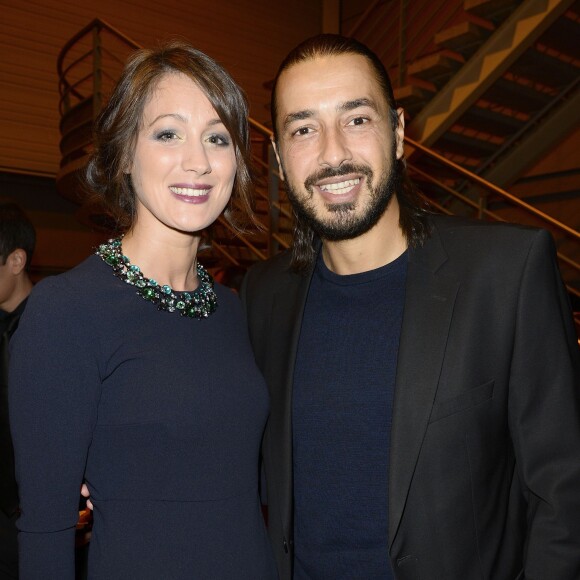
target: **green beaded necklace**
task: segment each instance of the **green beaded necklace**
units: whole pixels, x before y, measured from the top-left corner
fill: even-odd
[[[100,245],[95,253],[106,263],[112,267],[115,276],[127,283],[137,288],[137,294],[144,299],[157,305],[158,310],[173,312],[178,311],[183,316],[199,319],[206,318],[217,310],[217,297],[213,289],[214,282],[212,277],[201,264],[197,263],[196,269],[200,284],[198,288],[191,292],[176,292],[168,285],[160,285],[153,279],[146,278],[142,273],[139,267],[131,264],[127,256],[123,255],[122,250],[121,238],[116,238]]]

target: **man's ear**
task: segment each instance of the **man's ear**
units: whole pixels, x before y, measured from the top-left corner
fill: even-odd
[[[397,115],[398,121],[396,129],[395,127],[396,149],[396,159],[402,159],[404,152],[404,130],[405,126],[404,111],[400,106],[397,110]]]
[[[7,258],[6,262],[9,267],[11,273],[16,276],[20,274],[24,270],[26,266],[26,262],[27,258],[26,253],[23,249],[18,248],[11,253]]]
[[[285,181],[285,178],[282,164],[280,158],[277,145],[275,141],[273,135],[271,138],[271,143],[273,147],[276,157],[278,163],[279,173],[282,180]]]

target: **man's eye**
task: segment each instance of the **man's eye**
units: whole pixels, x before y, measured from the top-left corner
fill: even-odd
[[[309,127],[302,127],[298,129],[293,133],[293,134],[297,136],[310,134],[311,130]]]
[[[368,118],[364,117],[357,117],[353,119],[352,119],[349,124],[354,125],[360,125],[364,124],[368,122]]]

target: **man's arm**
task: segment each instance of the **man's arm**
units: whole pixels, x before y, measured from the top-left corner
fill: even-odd
[[[549,233],[542,231],[537,234],[531,247],[522,276],[516,318],[516,330],[510,376],[509,425],[521,479],[524,483],[528,501],[528,528],[525,557],[525,579],[530,580],[579,580],[580,572],[580,355],[568,298],[557,267],[553,242]]]

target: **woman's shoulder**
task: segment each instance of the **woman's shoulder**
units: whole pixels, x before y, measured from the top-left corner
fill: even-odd
[[[102,287],[107,285],[108,277],[103,274],[110,269],[97,255],[91,255],[78,265],[63,273],[45,278],[36,284],[33,290],[34,294],[43,294],[50,293],[55,291],[77,293],[84,295],[101,291]]]
[[[89,307],[97,304],[99,299],[107,289],[116,280],[109,268],[98,256],[94,255],[89,257],[75,267],[64,273],[42,279],[34,286],[26,306],[26,313],[34,311],[42,311],[46,313],[70,313],[77,316],[84,311],[95,310]]]

